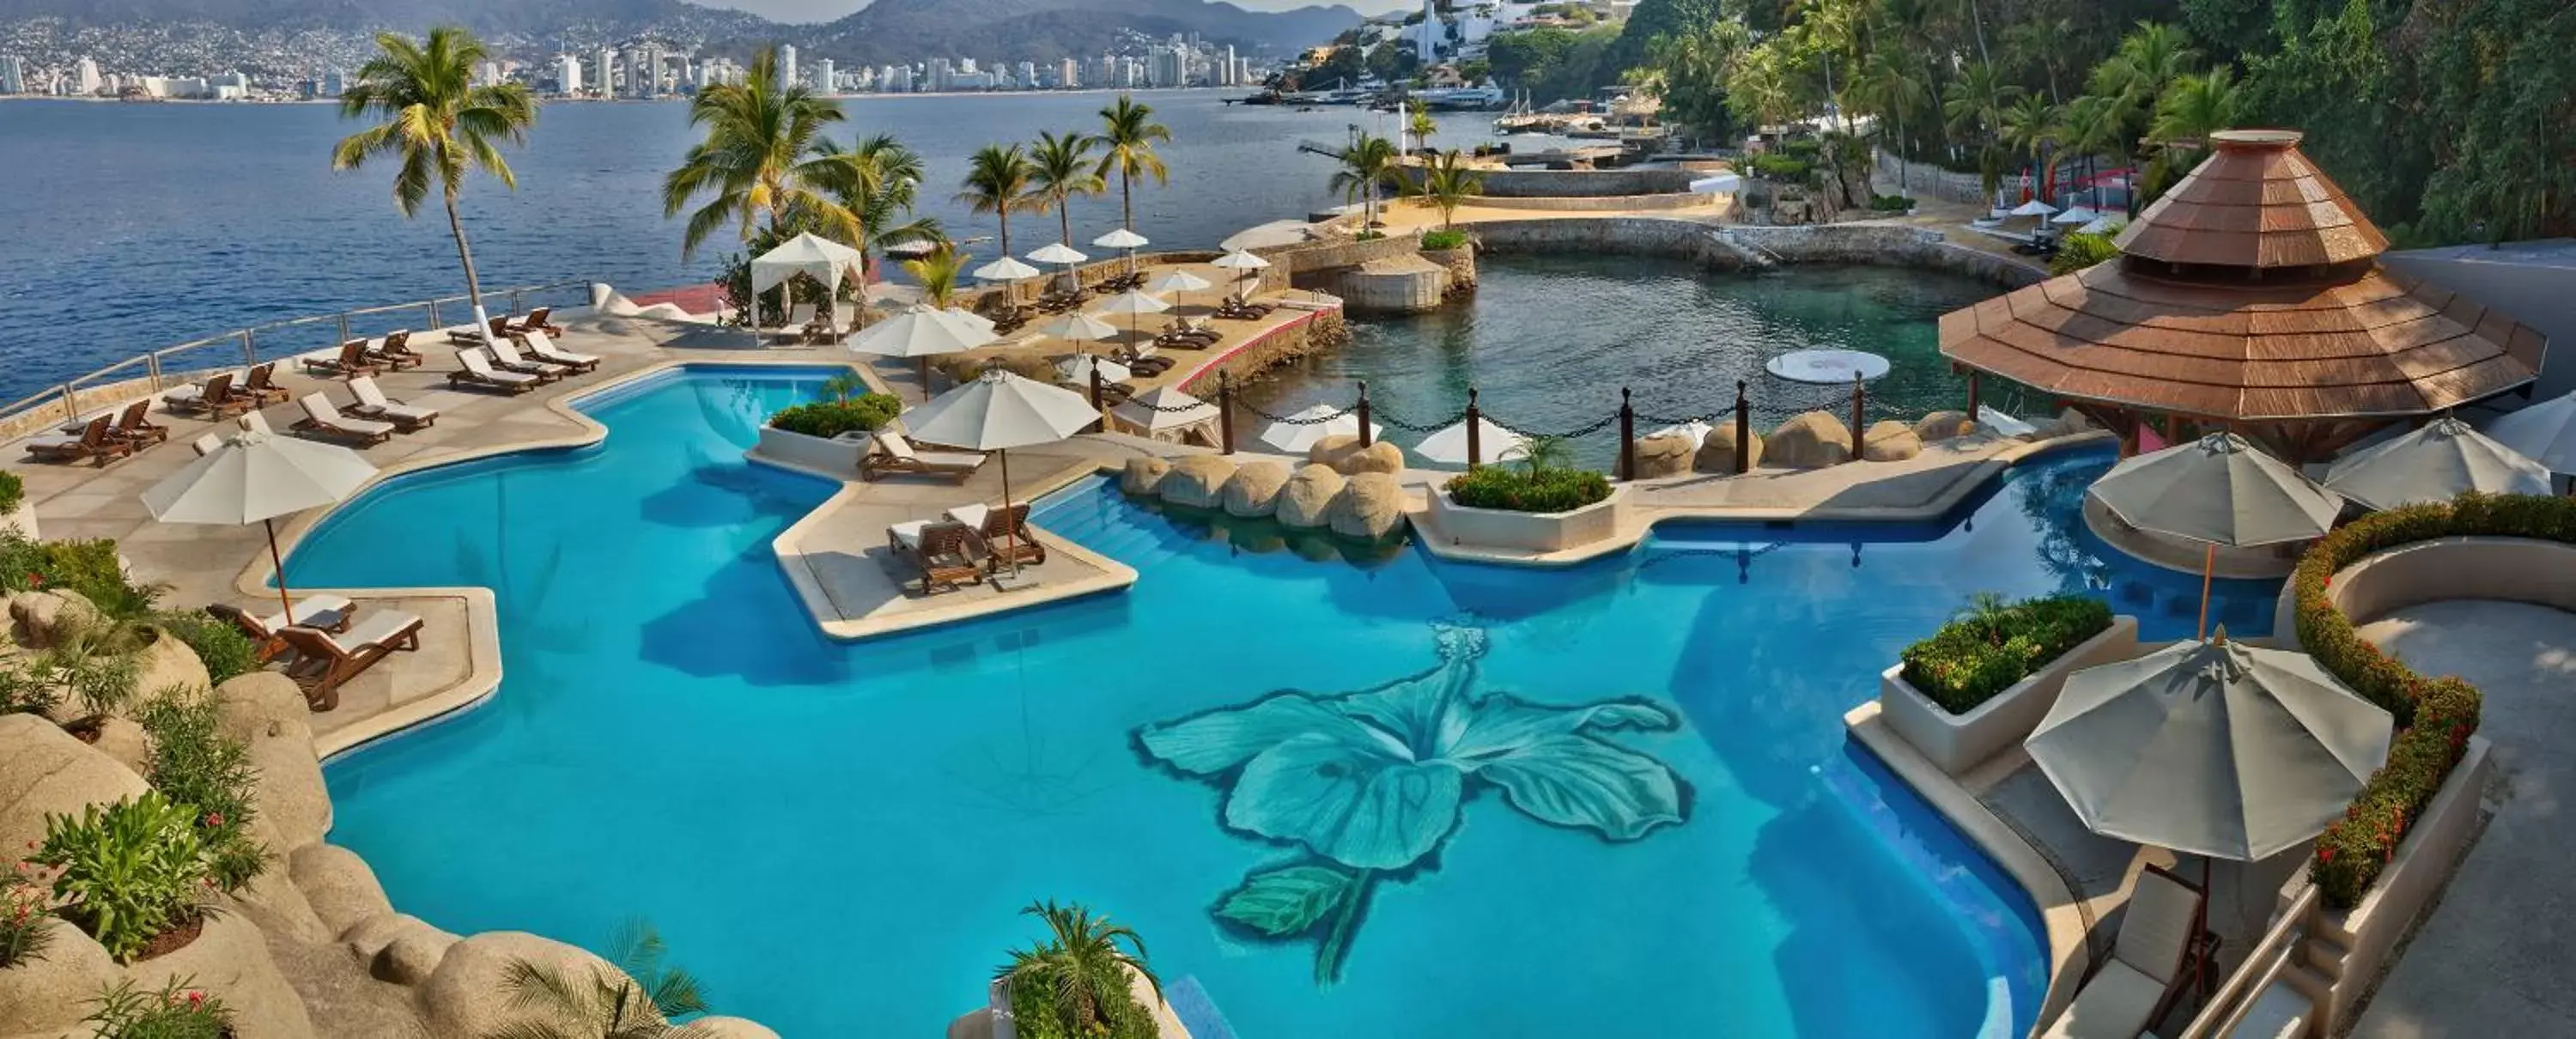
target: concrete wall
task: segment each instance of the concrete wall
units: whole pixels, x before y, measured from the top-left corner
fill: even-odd
[[[2358,905],[2347,911],[2320,909],[2317,929],[2306,949],[2306,961],[2332,979],[2319,1024],[2320,1034],[2336,1034],[2397,952],[2399,943],[2437,899],[2479,827],[2481,793],[2494,767],[2489,740],[2472,736],[2463,757],[2397,847],[2396,853]]]
[[[2435,601],[2459,599],[2499,600],[2576,611],[2576,545],[2553,541],[2502,537],[2448,537],[2402,545],[2367,556],[2338,571],[2329,582],[2329,601],[2356,625],[2366,624],[2400,610]],[[2296,643],[2295,597],[2285,593],[2276,609],[2276,637],[2287,643]]]
[[[1274,272],[1284,279],[1292,279],[1297,275],[1315,271],[1354,266],[1369,261],[1418,253],[1418,239],[1410,235],[1393,235],[1366,241],[1315,242],[1251,250],[1274,264],[1266,273]]]
[[[1630,196],[1683,193],[1698,175],[1692,171],[1666,167],[1643,167],[1613,170],[1490,170],[1481,172],[1485,195],[1512,198]]]
[[[2044,281],[2045,272],[2012,259],[1947,242],[1939,233],[1907,225],[1858,223],[1791,227],[1753,227],[1654,217],[1602,217],[1480,222],[1471,228],[1481,247],[1489,252],[1596,253],[1673,256],[1724,270],[1765,267],[1773,263],[1858,263],[1950,270],[2009,288]]]
[[[1380,272],[1355,267],[1340,275],[1337,291],[1351,310],[1385,313],[1416,313],[1435,309],[1443,302],[1449,286],[1447,268],[1437,265],[1425,265],[1415,269]]]
[[[2511,243],[2500,247],[2460,246],[2387,253],[2383,259],[2389,268],[2458,292],[2544,334],[2551,343],[2533,399],[2542,400],[2576,391],[2576,304],[2576,239]],[[2496,402],[2506,408],[2521,406],[2517,398]]]
[[[1692,193],[1579,197],[1522,197],[1487,195],[1471,196],[1465,204],[1489,208],[1538,211],[1619,211],[1660,210],[1721,212],[1726,208],[1719,203],[1727,196]]]

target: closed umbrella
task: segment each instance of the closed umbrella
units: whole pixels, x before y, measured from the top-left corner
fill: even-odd
[[[854,352],[889,357],[918,359],[925,393],[929,390],[928,357],[965,351],[997,341],[993,321],[960,309],[941,309],[921,303],[858,333],[846,346]]]
[[[1476,457],[1470,457],[1467,446],[1468,422],[1464,420],[1436,431],[1426,437],[1413,449],[1415,454],[1431,462],[1447,465],[1474,465],[1526,454],[1527,439],[1480,415],[1476,420],[1477,443]]]
[[[2501,444],[2539,463],[2556,475],[2576,475],[2576,392],[2516,410],[2494,421],[2487,429],[2487,434]]]
[[[1100,417],[1084,396],[1007,372],[996,367],[903,415],[905,429],[923,442],[998,453],[1006,511],[1011,507],[1007,449],[1057,442],[1089,426]],[[1013,576],[1018,575],[1016,524],[1006,536],[1013,550]]]
[[[2207,856],[2243,861],[2262,860],[2312,838],[2343,813],[2369,776],[2386,761],[2394,727],[2390,713],[2350,692],[2306,655],[2228,642],[2223,633],[2215,641],[2186,641],[2137,659],[2089,668],[2068,676],[2057,702],[2024,743],[2032,758],[2088,828],[2105,836]]]
[[[377,468],[349,448],[246,431],[228,438],[222,445],[145,491],[141,497],[151,515],[161,522],[234,526],[260,521],[266,529],[280,597],[290,619],[295,613],[273,527],[273,518],[340,502],[374,477]]]
[[[2330,469],[2325,486],[2372,509],[2391,509],[2414,503],[2447,501],[2468,490],[2493,494],[2549,494],[2552,488],[2549,469],[2475,430],[2457,418],[2446,415],[2419,429],[2341,459]]]
[[[1125,251],[1127,260],[1127,273],[1131,278],[1136,274],[1135,250],[1150,244],[1149,240],[1127,228],[1121,227],[1092,240],[1095,247]]]
[[[1283,419],[1271,421],[1256,438],[1263,443],[1285,453],[1303,454],[1316,443],[1329,436],[1340,435],[1356,435],[1360,429],[1355,412],[1327,405],[1320,404],[1307,407]],[[1370,434],[1372,441],[1382,432],[1382,424],[1371,423]]]
[[[2200,632],[2205,635],[2209,588],[2217,546],[2248,547],[2317,538],[2328,531],[2342,507],[2340,497],[2233,433],[2215,433],[2194,442],[2123,460],[2091,486],[2089,493],[2122,521],[2139,529],[2206,544]]]

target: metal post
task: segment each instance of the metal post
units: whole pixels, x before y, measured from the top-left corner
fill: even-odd
[[[1619,412],[1619,423],[1621,443],[1618,466],[1621,480],[1635,479],[1634,434],[1634,414],[1630,399],[1630,390],[1624,386],[1621,391],[1622,401]]]
[[[80,411],[75,390],[72,384],[66,383],[61,386],[61,391],[65,413],[64,417],[67,422],[78,418]]]
[[[444,327],[440,319],[438,301],[432,298],[426,302],[427,312],[427,328],[433,331]]]
[[[1219,378],[1220,441],[1222,455],[1234,454],[1234,425],[1233,421],[1234,403],[1229,375],[1220,371]]]
[[[1980,372],[1971,368],[1967,374],[1967,419],[1972,424],[1978,422],[1981,408],[1980,399]]]
[[[1852,462],[1862,460],[1864,449],[1864,422],[1865,384],[1859,375],[1855,374],[1852,390],[1852,403],[1850,433],[1850,453]]]
[[[1734,459],[1734,472],[1740,475],[1750,471],[1750,430],[1749,403],[1746,393],[1748,385],[1747,381],[1739,380],[1737,384],[1737,393],[1734,405],[1735,446]]]
[[[1467,402],[1465,410],[1465,419],[1467,463],[1470,468],[1481,464],[1480,435],[1481,414],[1478,404],[1478,394],[1476,388],[1470,387],[1467,393]]]
[[[339,342],[345,344],[350,340],[351,327],[348,312],[341,312],[337,318],[337,325],[339,336]]]
[[[1363,448],[1371,446],[1371,429],[1370,406],[1365,382],[1361,380],[1358,384],[1358,398],[1356,406],[1356,415],[1358,423],[1358,445]]]
[[[510,307],[509,314],[519,314],[523,312],[521,291],[513,289],[508,295]]]
[[[247,328],[240,331],[243,354],[246,365],[256,365],[258,362],[253,331]]]
[[[154,393],[160,392],[163,388],[160,359],[158,353],[150,353],[145,355],[151,388]]]

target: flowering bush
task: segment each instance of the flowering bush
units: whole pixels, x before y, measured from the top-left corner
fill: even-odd
[[[41,873],[33,862],[18,862],[8,874],[0,874],[0,970],[40,958],[52,936],[42,926],[49,914],[50,899],[39,880]]]
[[[93,1024],[100,1039],[228,1039],[233,1035],[231,1012],[218,998],[193,986],[193,978],[177,978],[155,992],[136,991],[132,979],[124,979],[100,994],[99,1007],[83,1020]]]
[[[216,885],[193,809],[171,803],[156,791],[108,806],[86,805],[80,818],[48,814],[47,836],[33,862],[58,869],[51,882],[59,913],[98,940],[117,961],[129,964],[142,956],[157,938],[204,919],[206,894]]]
[[[198,693],[182,691],[162,694],[143,706],[136,718],[150,738],[151,752],[146,775],[154,789],[173,802],[191,810],[218,886],[227,892],[238,891],[266,869],[267,850],[250,836],[249,824],[255,811],[254,786],[258,772],[250,765],[247,742],[223,731],[214,699]]]

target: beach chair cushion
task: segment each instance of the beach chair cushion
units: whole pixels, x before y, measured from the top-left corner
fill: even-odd
[[[86,436],[85,432],[80,434],[51,434],[28,439],[24,445],[29,453],[41,455],[74,453],[81,449]],[[104,417],[92,420],[92,424],[106,421]]]
[[[2149,1019],[2166,991],[2166,985],[2114,958],[2085,983],[2075,999],[2043,1035],[2043,1039],[2136,1039],[2151,1023]]]
[[[361,376],[350,380],[349,386],[358,401],[351,411],[370,417],[379,417],[393,421],[398,424],[426,424],[436,419],[440,413],[435,409],[400,403],[389,398],[371,377]]]
[[[457,351],[456,356],[463,369],[483,381],[495,384],[528,384],[538,381],[536,376],[523,373],[499,371],[493,367],[484,351],[479,349]]]
[[[2201,904],[2201,895],[2159,871],[2141,871],[2134,885],[2113,952],[2113,959],[2146,975],[2161,986],[2174,982],[2189,949]]]
[[[554,344],[549,335],[540,329],[522,333],[522,338],[532,354],[540,359],[557,363],[577,365],[596,364],[602,359],[596,356],[563,350]]]
[[[294,615],[290,618],[285,612],[275,613],[258,619],[259,626],[269,633],[292,624],[329,630],[343,628],[354,608],[354,602],[344,597],[326,593],[318,593],[299,598],[294,603]]]
[[[519,353],[514,342],[506,338],[494,339],[488,350],[491,355],[505,367],[530,369],[546,375],[559,376],[570,373],[570,368],[564,365],[529,359]]]
[[[308,422],[318,429],[372,438],[378,438],[391,435],[396,429],[392,423],[343,415],[324,394],[317,392],[301,397],[298,402]]]
[[[887,453],[901,461],[939,469],[971,469],[981,466],[985,456],[979,453],[929,450],[921,450],[913,446],[903,435],[889,431],[880,431],[875,436],[875,441],[886,449]]]
[[[936,521],[929,520],[913,520],[896,523],[888,527],[889,536],[896,543],[908,549],[916,550],[920,547],[922,532]]]
[[[366,647],[386,644],[421,626],[423,621],[415,615],[395,610],[373,609],[357,621],[344,633],[331,637],[334,642],[352,652]]]
[[[949,520],[980,530],[985,526],[987,518],[993,511],[991,507],[981,503],[967,503],[946,509],[943,514]]]
[[[215,433],[205,433],[192,442],[192,446],[198,456],[210,454],[222,447],[223,441],[222,437]]]

